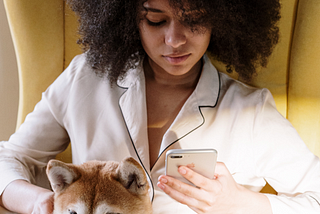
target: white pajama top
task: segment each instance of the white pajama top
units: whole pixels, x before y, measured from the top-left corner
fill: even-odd
[[[267,181],[278,193],[278,195],[268,195],[274,214],[320,214],[320,159],[310,152],[293,127],[277,110],[271,94],[267,89],[256,89],[234,80],[216,70],[206,55],[203,57],[204,65],[198,84],[163,137],[158,159],[154,166],[150,166],[147,130],[146,96],[144,72],[141,61],[136,69],[130,70],[125,78],[112,86],[108,80],[98,77],[86,63],[85,55],[83,54],[74,58],[70,65],[44,93],[41,100],[16,133],[12,135],[8,142],[0,142],[0,195],[9,183],[17,179],[23,179],[39,185],[48,187],[45,172],[47,162],[65,149],[71,141],[73,164],[80,164],[89,160],[119,161],[131,155],[141,164],[146,172],[151,187],[150,194],[155,214],[186,214],[194,212],[186,206],[176,202],[165,194],[156,186],[158,177],[165,173],[165,154],[167,150],[182,148],[189,149],[212,148],[218,150],[218,161],[225,163],[236,182],[254,191],[260,191]]]

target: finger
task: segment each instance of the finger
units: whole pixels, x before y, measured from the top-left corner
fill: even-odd
[[[225,175],[230,174],[229,170],[228,169],[224,163],[222,162],[217,162],[215,169],[215,174],[219,176],[220,175]]]
[[[159,188],[160,188],[169,196],[175,200],[179,202],[188,206],[198,208],[196,207],[201,207],[201,206],[200,202],[196,199],[185,194],[181,191],[179,191],[171,186],[172,185],[171,181],[169,181],[167,182],[163,180],[167,178],[160,178],[158,184],[157,184]],[[191,186],[180,181],[176,180],[177,184],[174,185],[175,187],[187,185],[190,188],[195,188]],[[184,189],[183,187],[179,187],[178,189]]]
[[[189,208],[193,210],[195,213],[200,214],[205,213],[203,210],[198,208],[189,206]]]
[[[160,176],[158,186],[163,189],[163,191],[176,200],[189,206],[198,207],[196,208],[201,208],[205,205],[206,205],[215,200],[215,194],[211,192],[192,186],[181,181],[168,176]],[[192,199],[189,199],[184,197],[188,197]],[[181,193],[183,195],[181,195],[177,193]]]
[[[205,213],[205,208],[208,207],[208,203],[207,201],[199,200],[196,197],[192,196],[193,194],[190,196],[178,191],[170,186],[164,183],[162,183],[159,181],[158,186],[168,195],[172,198],[180,203],[184,204],[191,208],[191,209],[197,213]],[[194,187],[187,184],[185,185],[189,187],[189,188],[198,190],[198,189]],[[176,180],[177,182],[181,182],[182,181]],[[208,195],[207,197],[203,197],[205,198],[209,198]],[[204,195],[206,194],[202,194],[202,198]],[[162,180],[161,177],[159,180]],[[182,186],[184,186],[183,184],[182,182]]]
[[[198,173],[194,172],[193,170],[189,168],[184,166],[180,166],[178,169],[179,173],[185,178],[196,186],[204,190],[209,191],[214,191],[217,187],[217,185],[214,179],[210,179],[203,176]]]
[[[185,195],[189,196],[193,196],[194,195],[196,191],[200,191],[200,189],[185,183],[181,181],[176,179],[169,176],[165,176],[163,175],[159,177],[159,180],[160,184],[164,184],[175,190],[184,194]]]
[[[220,185],[226,185],[230,186],[231,183],[235,183],[235,182],[233,177],[224,163],[220,162],[218,164],[217,162],[215,173],[216,181],[218,181]]]

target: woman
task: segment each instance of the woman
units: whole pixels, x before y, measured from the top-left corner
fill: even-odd
[[[7,175],[0,178],[1,204],[14,211],[30,213],[51,213],[53,209],[53,192],[40,187],[45,180],[41,176],[47,161],[65,149],[71,140],[74,163],[78,164],[92,159],[121,161],[124,157],[131,156],[140,161],[148,176],[152,188],[150,192],[155,213],[311,213],[320,213],[320,161],[306,147],[290,124],[277,112],[269,90],[249,87],[216,71],[205,54],[206,50],[215,57],[228,65],[228,70],[235,69],[243,80],[249,80],[254,73],[256,65],[266,66],[267,59],[278,40],[279,1],[274,0],[253,2],[237,0],[227,2],[223,0],[193,1],[154,0],[142,1],[74,1],[69,2],[80,18],[80,35],[85,54],[75,57],[68,68],[47,90],[33,112],[8,142],[2,142],[0,149],[0,170]],[[210,180],[185,167],[180,167],[179,172],[199,188],[192,187],[164,175],[164,158],[166,151],[175,148],[215,148],[219,155],[215,180]],[[272,196],[259,193],[266,179],[282,196]]]

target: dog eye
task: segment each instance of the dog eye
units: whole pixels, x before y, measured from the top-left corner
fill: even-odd
[[[73,210],[69,209],[68,210],[69,214],[77,214],[77,212]]]

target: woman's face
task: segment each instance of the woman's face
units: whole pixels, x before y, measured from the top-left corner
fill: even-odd
[[[146,15],[139,24],[139,28],[142,45],[149,58],[149,63],[154,72],[159,71],[163,72],[164,71],[172,75],[182,75],[188,73],[198,63],[206,51],[210,41],[211,30],[207,30],[199,32],[192,32],[191,29],[180,23],[175,16],[173,11],[169,5],[168,0],[149,0],[143,5],[147,11]]]

